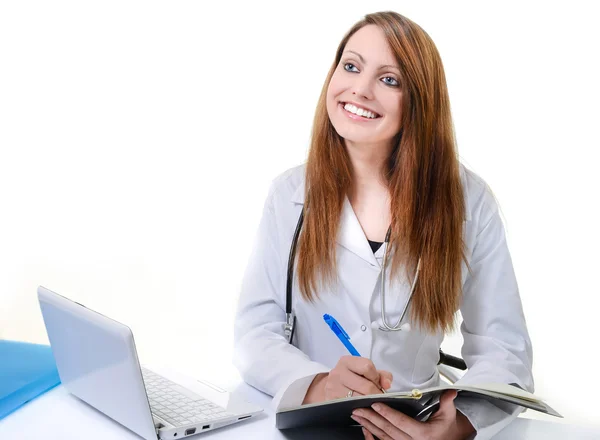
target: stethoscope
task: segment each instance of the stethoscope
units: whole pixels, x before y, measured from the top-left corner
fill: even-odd
[[[293,341],[296,319],[292,309],[292,296],[293,274],[298,237],[302,228],[304,216],[304,210],[302,210],[294,233],[288,261],[286,291],[286,321],[284,325],[284,333],[289,343]],[[395,326],[390,326],[387,321],[385,315],[385,271],[386,267],[389,241],[391,230],[391,226],[387,232],[385,239],[386,248],[384,253],[383,264],[381,275],[380,298],[381,302],[381,316],[383,325],[378,328],[385,332],[393,331],[410,331],[411,327],[409,323],[400,324],[405,316],[411,301],[420,271],[421,261],[419,257],[417,266],[408,299],[398,321]]]

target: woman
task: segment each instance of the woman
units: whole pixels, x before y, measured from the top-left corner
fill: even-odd
[[[511,383],[533,392],[532,351],[504,231],[495,200],[484,181],[458,163],[447,89],[442,62],[433,41],[418,25],[395,12],[370,14],[353,26],[340,43],[317,105],[308,164],[287,171],[274,180],[265,204],[255,247],[244,277],[235,328],[235,363],[247,383],[273,396],[275,404],[296,405],[355,395],[436,386],[439,382],[437,364],[444,333],[454,328],[455,312],[462,311],[463,357],[469,368],[458,384]],[[417,422],[386,406],[356,411],[354,417],[363,427],[364,437],[403,439],[416,438],[440,439],[489,438],[517,416],[519,409],[447,392],[442,398],[440,410],[426,422]],[[292,345],[284,336],[287,262],[296,225],[302,211],[305,219],[298,240],[293,291],[293,308],[296,318]],[[325,312],[338,319],[363,357],[351,357],[322,319]],[[383,284],[381,272],[388,262]],[[401,314],[408,303],[408,314]]]

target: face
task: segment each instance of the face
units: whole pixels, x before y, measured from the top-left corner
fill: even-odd
[[[333,75],[327,91],[327,109],[329,117],[337,133],[345,139],[346,145],[350,144],[367,147],[390,146],[393,138],[399,132],[401,124],[402,92],[400,84],[400,71],[393,54],[386,41],[383,32],[375,25],[367,25],[356,32],[347,42],[338,65]]]

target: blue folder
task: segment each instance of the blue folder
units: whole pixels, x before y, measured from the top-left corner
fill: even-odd
[[[5,340],[0,340],[0,420],[31,400],[58,385],[60,380],[53,355],[50,346]]]

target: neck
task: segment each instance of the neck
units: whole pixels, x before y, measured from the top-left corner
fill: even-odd
[[[392,149],[392,145],[357,144],[350,141],[345,141],[346,148],[351,162],[352,168],[353,187],[351,190],[351,200],[361,194],[375,190],[380,190],[387,187],[384,177],[385,166]]]

